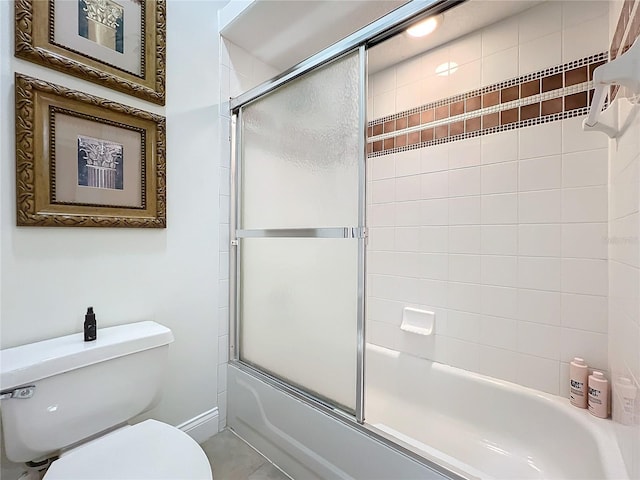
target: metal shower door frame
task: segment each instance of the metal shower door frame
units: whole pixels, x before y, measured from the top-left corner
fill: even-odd
[[[229,359],[233,365],[282,390],[340,420],[361,425],[364,423],[365,329],[366,234],[366,144],[367,108],[367,49],[393,36],[417,20],[440,13],[466,1],[464,0],[413,0],[342,40],[268,81],[231,100],[230,109],[232,114],[231,133],[230,272],[229,296],[230,340]],[[242,107],[266,95],[281,86],[350,53],[359,51],[359,104],[358,213],[358,225],[337,228],[253,230],[239,230],[241,210],[242,160]],[[239,341],[240,336],[241,274],[240,269],[241,247],[239,239],[260,237],[296,238],[358,238],[357,338],[356,389],[355,415],[351,415],[337,407],[240,360]]]
[[[321,65],[325,66],[346,56],[357,53],[359,69],[358,134],[358,206],[357,225],[351,226],[324,228],[241,229],[237,228],[242,225],[242,167],[243,163],[242,134],[242,124],[243,107],[252,102],[239,106],[232,118],[232,128],[231,197],[230,236],[232,253],[230,257],[230,274],[230,315],[234,328],[230,329],[230,358],[245,369],[250,369],[263,375],[280,384],[296,394],[347,416],[351,413],[324,399],[315,397],[305,390],[292,385],[263,371],[257,366],[249,365],[241,360],[240,334],[242,294],[241,281],[241,238],[314,238],[357,239],[357,269],[358,273],[356,323],[356,384],[354,417],[358,423],[364,423],[364,339],[365,295],[366,189],[366,82],[367,78],[365,45],[361,45],[338,56]]]

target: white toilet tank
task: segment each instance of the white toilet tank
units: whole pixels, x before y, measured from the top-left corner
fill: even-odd
[[[0,351],[0,392],[4,394],[0,405],[7,458],[15,462],[24,462],[49,457],[62,449],[124,422],[152,407],[158,401],[167,360],[168,346],[174,340],[171,330],[154,322],[147,321],[98,330],[97,341],[84,342],[82,333],[52,339]],[[7,392],[13,392],[13,398],[7,398]],[[20,389],[32,386],[36,388]]]

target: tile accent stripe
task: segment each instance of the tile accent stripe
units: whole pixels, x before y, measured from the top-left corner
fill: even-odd
[[[557,74],[589,65],[589,80],[591,80],[593,69],[607,61],[608,57],[607,52],[601,52],[601,53],[581,59],[515,78],[491,85],[475,90],[442,99],[395,114],[383,117],[370,121],[368,125],[373,125],[382,124],[390,120],[394,120],[400,118],[429,109],[450,104],[462,100],[493,92],[499,92],[503,89],[514,86],[520,85],[531,81],[548,77],[552,77]]]
[[[368,153],[367,157],[370,158],[407,151],[460,140],[521,128],[580,116],[587,115],[589,111],[589,106],[573,110],[561,112],[557,113],[530,119],[517,121],[512,123],[502,124],[474,131],[454,135],[450,135],[414,144],[399,147],[395,147],[380,151]]]
[[[367,154],[371,157],[458,140],[575,116],[577,111],[582,115],[586,114],[593,94],[592,72],[606,61],[609,52],[602,52],[585,58],[543,70],[433,102],[402,112],[371,121],[368,125]]]

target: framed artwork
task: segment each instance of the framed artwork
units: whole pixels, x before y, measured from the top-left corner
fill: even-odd
[[[19,57],[140,98],[161,105],[165,104],[165,54],[166,26],[165,19],[166,7],[165,0],[15,0],[15,55]]]
[[[15,74],[16,110],[15,114],[17,219],[17,226],[151,227],[166,228],[165,119],[160,116],[22,75]]]

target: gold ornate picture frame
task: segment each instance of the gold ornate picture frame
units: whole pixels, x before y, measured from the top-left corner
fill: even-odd
[[[15,74],[15,97],[17,226],[147,227],[166,228],[165,118],[131,107],[22,75]]]
[[[160,105],[165,105],[166,0],[15,0],[15,56],[123,92]]]

